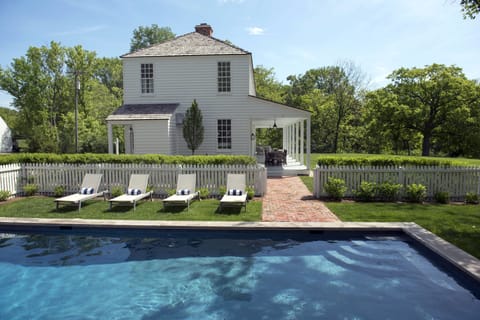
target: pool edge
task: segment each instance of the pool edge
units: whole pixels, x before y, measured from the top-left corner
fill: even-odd
[[[78,227],[101,228],[131,228],[154,229],[158,228],[167,229],[209,229],[238,230],[293,230],[306,229],[310,230],[353,231],[400,231],[431,250],[480,283],[480,260],[413,222],[297,222],[245,222],[239,221],[229,222],[207,221],[180,221],[136,220],[104,220],[82,219],[52,219],[30,218],[0,218],[0,226],[51,227]]]

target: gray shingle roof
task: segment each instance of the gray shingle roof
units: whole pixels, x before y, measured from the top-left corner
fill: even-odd
[[[106,121],[115,120],[130,120],[161,119],[169,119],[179,105],[178,103],[167,103],[163,104],[127,104],[123,105],[110,115],[107,117]]]
[[[220,40],[213,37],[208,37],[196,32],[192,32],[175,38],[171,40],[145,48],[132,53],[129,53],[121,56],[121,58],[140,57],[152,57],[156,56],[160,57],[167,56],[191,56],[214,55],[227,55],[250,54],[249,52]]]

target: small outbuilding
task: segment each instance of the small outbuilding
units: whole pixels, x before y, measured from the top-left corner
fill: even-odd
[[[12,136],[10,128],[9,128],[4,120],[0,117],[0,153],[8,153],[12,152],[12,148],[13,144],[12,141]]]

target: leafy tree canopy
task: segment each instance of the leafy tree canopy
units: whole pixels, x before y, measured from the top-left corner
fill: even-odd
[[[465,18],[475,19],[476,17],[480,12],[480,0],[461,0],[460,3],[462,10],[464,18],[467,19]]]
[[[79,46],[69,48],[61,46],[58,42],[51,42],[50,46],[30,47],[24,56],[14,59],[9,68],[4,69],[0,68],[0,89],[7,91],[13,98],[13,106],[18,113],[16,117],[15,134],[25,138],[30,152],[74,152],[74,98],[75,92],[74,73],[78,71],[78,77],[81,85],[79,93],[79,146],[81,152],[105,152],[107,148],[105,117],[121,105],[122,87],[117,87],[121,82],[121,65],[119,59],[99,59],[94,52],[86,50]]]
[[[477,117],[479,105],[479,86],[473,81],[466,78],[461,69],[455,66],[447,66],[439,64],[433,64],[422,68],[401,68],[396,70],[388,77],[392,82],[385,88],[379,90],[375,95],[369,95],[369,105],[376,109],[374,118],[378,125],[384,125],[384,130],[378,131],[384,134],[386,129],[398,137],[391,137],[397,142],[411,140],[416,136],[420,135],[422,144],[421,149],[422,155],[427,156],[433,151],[447,153],[451,155],[466,155],[471,154],[471,144],[477,144],[475,136],[480,136],[477,123]],[[451,137],[455,137],[453,142]]]
[[[133,31],[133,35],[131,40],[130,49],[130,53],[138,50],[144,48],[172,39],[176,36],[169,27],[160,27],[156,24],[152,24],[151,26],[140,26]]]

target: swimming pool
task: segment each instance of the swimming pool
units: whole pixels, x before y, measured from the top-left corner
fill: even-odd
[[[362,234],[349,232],[299,231],[127,230],[94,230],[82,229],[64,230],[44,229],[34,232],[8,229],[0,232],[0,319],[319,319],[477,319],[480,312],[479,284],[465,277],[400,233],[372,233]]]

